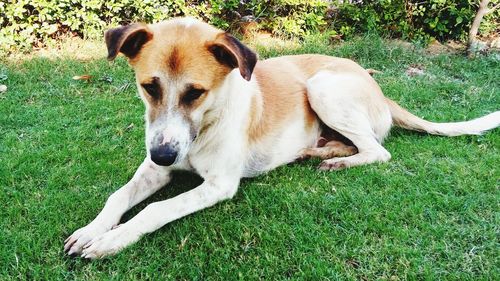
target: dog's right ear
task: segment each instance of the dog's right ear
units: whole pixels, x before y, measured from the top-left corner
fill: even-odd
[[[108,51],[108,55],[107,59],[111,60],[115,59],[118,53],[122,53],[129,58],[133,58],[137,55],[144,44],[149,41],[153,38],[153,34],[146,24],[137,23],[110,29],[105,32],[105,40],[107,47]]]
[[[213,42],[208,43],[208,50],[213,53],[217,61],[232,68],[239,68],[241,76],[246,80],[250,82],[253,71],[258,59],[256,54],[250,49],[234,37],[228,33],[220,33]]]

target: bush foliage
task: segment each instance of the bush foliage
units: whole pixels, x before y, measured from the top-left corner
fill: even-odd
[[[480,0],[429,0],[425,1],[417,0],[364,0],[354,4],[346,4],[342,5],[335,21],[344,35],[362,31],[375,31],[397,37],[402,37],[406,39],[428,39],[432,37],[441,40],[453,39],[464,40],[477,10]],[[499,30],[500,14],[496,11],[485,18],[482,23],[481,30],[485,35]],[[493,3],[498,1],[492,0]]]
[[[262,29],[281,35],[301,37],[311,32],[328,31],[346,36],[362,32],[373,31],[391,36],[421,40],[433,37],[441,40],[450,39],[464,39],[476,10],[478,0],[335,0],[273,0],[269,1],[259,0],[194,0],[188,1],[170,0],[8,0],[0,2],[0,45],[8,48],[17,46],[22,48],[41,44],[64,34],[70,33],[87,38],[99,38],[107,27],[138,21],[155,22],[176,16],[194,16],[205,20],[221,28],[232,29],[241,21],[256,21]],[[487,33],[499,31],[499,11],[487,16],[482,25],[482,32]]]

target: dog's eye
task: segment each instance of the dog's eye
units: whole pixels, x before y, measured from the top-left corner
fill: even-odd
[[[182,102],[188,104],[199,98],[203,94],[207,91],[203,89],[191,88],[184,94],[182,98]]]
[[[145,84],[143,85],[142,85],[145,91],[152,97],[156,99],[159,98],[160,95],[159,90],[156,84]]]
[[[157,83],[155,82],[147,84],[142,84],[142,86],[147,93],[152,97],[155,99],[158,99],[160,96],[160,89]]]

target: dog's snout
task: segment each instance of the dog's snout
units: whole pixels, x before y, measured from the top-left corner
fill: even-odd
[[[172,165],[175,161],[176,159],[178,154],[177,150],[175,146],[169,143],[165,144],[163,144],[153,148],[150,151],[150,156],[152,161],[156,164],[162,166],[168,166]]]

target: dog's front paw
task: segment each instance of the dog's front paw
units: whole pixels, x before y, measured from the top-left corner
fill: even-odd
[[[103,257],[115,254],[127,246],[137,241],[140,237],[140,233],[128,228],[125,224],[123,226],[116,228],[96,237],[90,241],[83,247],[82,256],[84,258],[94,259]]]
[[[93,223],[88,224],[88,225],[77,230],[64,241],[65,245],[64,246],[64,251],[68,253],[68,255],[81,254],[83,246],[96,237],[104,233],[108,230],[103,226]]]

